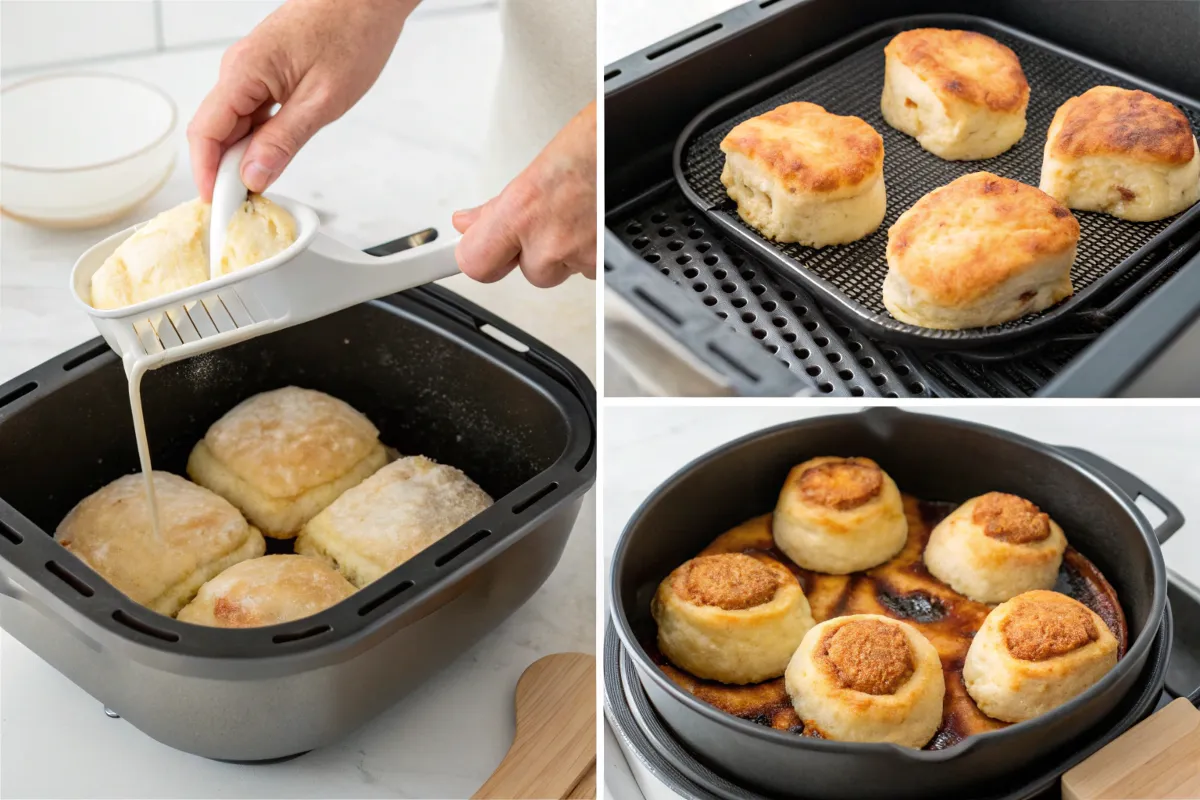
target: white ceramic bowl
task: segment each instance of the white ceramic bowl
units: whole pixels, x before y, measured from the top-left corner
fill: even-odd
[[[56,227],[84,227],[101,225],[120,217],[154,194],[164,184],[174,165],[177,112],[173,101],[158,88],[132,78],[98,73],[63,73],[20,80],[0,89],[0,208],[6,215],[35,224]]]

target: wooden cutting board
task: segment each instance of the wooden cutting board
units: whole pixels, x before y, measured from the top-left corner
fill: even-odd
[[[516,692],[516,732],[512,746],[494,773],[473,796],[473,800],[509,800],[529,798],[575,798],[586,800],[596,797],[596,669],[594,656],[577,653],[561,653],[542,658],[527,668],[518,682]]]
[[[1062,780],[1063,800],[1129,800],[1177,798],[1200,798],[1200,711],[1187,700],[1181,698],[1172,702],[1066,773]]]

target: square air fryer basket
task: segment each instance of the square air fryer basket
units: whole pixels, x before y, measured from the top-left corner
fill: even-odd
[[[152,612],[124,596],[51,537],[61,518],[81,499],[117,477],[138,471],[125,376],[118,358],[99,338],[55,358],[0,387],[0,622],[5,629],[107,706],[161,742],[211,758],[252,762],[290,756],[333,741],[386,708],[504,619],[537,589],[555,566],[595,472],[595,390],[574,364],[512,326],[445,290],[429,287],[364,304],[324,318],[151,372],[142,383],[146,422],[154,467],[183,475],[188,452],[213,422],[243,398],[290,384],[325,391],[350,403],[377,424],[383,442],[405,454],[421,454],[462,469],[497,500],[493,506],[394,571],[318,615],[269,628],[228,630],[189,625]]]

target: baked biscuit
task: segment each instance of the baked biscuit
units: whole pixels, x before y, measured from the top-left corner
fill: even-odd
[[[978,602],[992,604],[1006,601],[1019,594],[1036,589],[1050,589],[1055,585],[1067,543],[1062,528],[1030,501],[1010,494],[992,492],[967,501],[939,523],[932,531],[923,555],[925,565],[931,574],[958,592]]]
[[[81,501],[60,523],[54,538],[131,599],[163,615],[173,616],[190,601],[205,582],[232,565],[264,554],[265,543],[259,531],[247,523],[237,509],[219,496],[180,477],[155,470],[153,477],[161,535],[155,536],[142,474],[127,475],[109,484]]]
[[[1074,293],[1070,275],[1080,233],[1079,223],[1066,207],[1036,188],[985,172],[970,173],[922,197],[889,228],[886,254],[888,269],[881,296],[888,311],[899,321],[930,328],[955,330],[995,325],[1051,307]]]
[[[817,457],[791,469],[780,494],[772,521],[772,531],[776,546],[800,567],[818,572],[844,574],[871,568],[885,562],[902,549],[907,539],[907,523],[899,490],[893,480],[870,458]]]
[[[178,613],[177,619],[194,624],[228,628],[244,628],[274,625],[313,615],[341,601],[355,592],[355,587],[325,561],[302,555],[280,554],[264,556],[243,561],[225,570],[202,586],[194,599]]]
[[[438,464],[422,456],[399,458],[344,494],[305,524],[295,543],[295,552],[319,557],[333,563],[351,583],[360,588],[381,577],[453,531],[490,506],[492,499],[462,472],[452,467]]]
[[[1039,187],[1072,210],[1098,211],[1132,221],[1153,221],[1176,215],[1200,200],[1200,151],[1186,116],[1172,104],[1143,91],[1099,85],[1064,103],[1057,111],[1048,130]]]
[[[924,149],[946,160],[970,160],[990,158],[1008,150],[1023,136],[1026,125],[1025,115],[1030,89],[1014,51],[987,36],[969,31],[926,28],[900,32],[885,48],[885,73],[881,109],[885,121],[894,128],[914,137]]]
[[[787,667],[784,686],[800,719],[827,739],[857,742],[886,742],[914,748],[924,747],[941,726],[945,685],[940,657],[932,644],[910,624],[879,615],[863,614],[838,617],[821,623],[809,630]]]
[[[1118,642],[1101,618],[1081,603],[1065,595],[1050,591],[1035,590],[1020,595],[992,609],[971,644],[964,663],[963,676],[966,689],[984,715],[1007,722],[1021,722],[1041,715],[1071,700],[1099,681],[1118,661]]]
[[[192,479],[229,500],[270,538],[294,538],[303,525],[345,491],[368,477],[387,462],[387,454],[371,421],[343,401],[320,392],[292,387],[257,394],[238,405],[213,424],[189,456],[187,470]]]
[[[720,179],[737,205],[740,217],[766,237],[780,242],[795,242],[814,247],[846,243],[861,239],[877,229],[886,214],[886,194],[883,175],[883,141],[879,134],[861,118],[831,114],[819,105],[795,101],[736,125],[719,145],[727,158]]]
[[[814,623],[809,605],[796,577],[776,560],[735,552],[697,557],[677,568],[661,583],[651,605],[652,614],[658,625],[658,648],[673,664],[697,677],[733,684],[755,683],[781,676],[797,646]]]

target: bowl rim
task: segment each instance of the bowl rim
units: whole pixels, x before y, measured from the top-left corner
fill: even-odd
[[[1166,568],[1161,549],[1143,513],[1107,475],[1075,459],[1062,449],[1002,428],[927,411],[912,412],[889,406],[869,406],[853,411],[833,410],[829,413],[789,421],[757,429],[711,449],[693,459],[655,487],[625,522],[612,554],[605,588],[608,616],[639,674],[647,677],[676,702],[732,733],[742,733],[766,743],[830,753],[888,754],[926,763],[950,761],[993,741],[1019,736],[1031,728],[1070,714],[1117,683],[1133,663],[1144,661],[1158,630],[1148,625],[1128,647],[1124,656],[1101,680],[1064,704],[1033,719],[973,735],[942,750],[915,749],[884,742],[850,742],[802,737],[754,723],[723,711],[682,690],[653,663],[632,630],[621,596],[619,577],[627,552],[630,531],[654,503],[672,490],[677,483],[703,464],[720,458],[728,451],[815,421],[832,418],[863,423],[903,420],[919,416],[937,419],[940,424],[983,432],[1025,447],[1047,457],[1062,461],[1087,477],[1128,512],[1149,549],[1153,572],[1151,620],[1160,619],[1166,602]]]
[[[33,173],[54,173],[63,174],[89,171],[108,167],[135,159],[156,148],[170,138],[177,128],[179,115],[177,106],[172,98],[158,86],[141,79],[102,71],[84,70],[68,70],[32,76],[15,81],[0,88],[0,94],[36,83],[67,78],[101,78],[135,84],[150,91],[165,102],[170,112],[170,117],[165,131],[151,142],[128,154],[97,163],[66,167],[40,167],[15,164],[0,158],[0,168]]]

